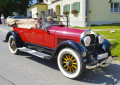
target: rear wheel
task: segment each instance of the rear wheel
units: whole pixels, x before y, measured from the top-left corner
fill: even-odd
[[[74,79],[78,78],[82,73],[84,69],[83,65],[84,67],[83,63],[84,64],[82,59],[80,55],[74,50],[70,48],[65,48],[63,49],[62,49],[58,55],[58,59],[57,60],[58,62],[58,66],[60,70],[64,75],[65,76],[69,78]]]
[[[17,54],[18,53],[18,49],[17,49],[15,40],[13,35],[12,34],[9,38],[8,44],[10,52],[14,54]]]

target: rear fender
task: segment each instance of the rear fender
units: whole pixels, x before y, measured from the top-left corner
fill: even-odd
[[[87,49],[78,43],[73,41],[64,41],[62,42],[57,46],[53,55],[54,56],[56,56],[63,48],[67,48],[68,47],[73,49],[77,52],[82,56],[83,52],[86,52],[87,50]]]
[[[9,31],[7,34],[5,39],[4,42],[8,42],[10,36],[13,35],[16,43],[16,47],[20,47],[23,46],[23,42],[19,34],[17,33],[19,32],[13,31]]]

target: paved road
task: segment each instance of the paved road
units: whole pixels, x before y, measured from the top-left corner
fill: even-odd
[[[82,77],[77,80],[72,80],[65,77],[62,74],[59,70],[57,66],[56,60],[44,60],[40,58],[30,55],[23,53],[19,55],[15,55],[11,54],[8,48],[8,47],[7,43],[3,43],[4,38],[8,30],[11,30],[11,28],[9,28],[6,26],[1,26],[0,24],[0,85],[97,85],[120,85],[120,64],[117,62],[112,63],[110,66],[102,69],[101,68],[97,68],[93,70],[86,70]]]

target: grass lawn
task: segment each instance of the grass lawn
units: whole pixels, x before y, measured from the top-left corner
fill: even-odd
[[[109,32],[111,31],[96,31],[101,35],[105,35],[103,36],[107,39],[116,39],[112,41],[110,41],[113,47],[112,51],[112,55],[117,55],[119,57],[117,58],[120,62],[120,30],[118,30],[114,33]]]
[[[93,26],[91,27],[90,28],[91,29],[120,29],[120,26]],[[88,29],[89,27],[72,27],[75,28],[84,29]]]
[[[116,30],[116,32],[115,33],[111,33],[109,29],[120,29],[120,26],[93,26],[95,27],[90,27],[92,31],[93,30],[102,30],[100,29],[105,30],[109,30],[107,31],[94,31],[96,32],[100,34],[100,35],[104,35],[105,39],[116,39],[112,41],[110,41],[113,47],[112,51],[112,55],[116,55],[119,57],[116,59],[120,61],[120,30]],[[88,29],[88,27],[85,28],[81,28],[83,29]],[[77,28],[81,29],[80,27],[74,27]]]

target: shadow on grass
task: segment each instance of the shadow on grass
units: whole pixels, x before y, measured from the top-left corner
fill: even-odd
[[[112,44],[113,48],[114,48],[120,43],[116,42],[115,42]]]

